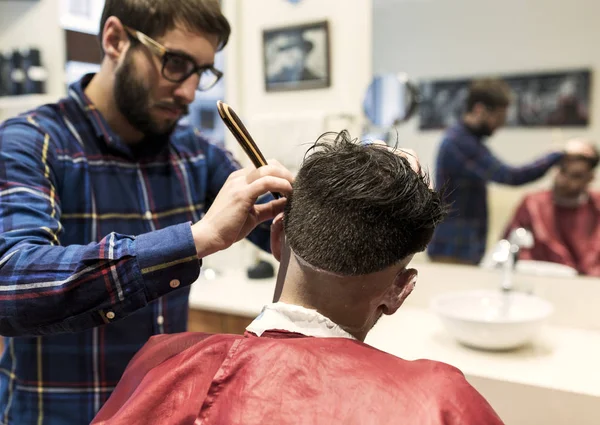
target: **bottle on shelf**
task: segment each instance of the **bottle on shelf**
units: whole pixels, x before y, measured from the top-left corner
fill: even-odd
[[[10,76],[11,70],[11,59],[12,51],[0,51],[0,96],[7,96],[11,94],[12,85]]]
[[[20,51],[18,49],[14,49],[11,56],[10,69],[10,86],[9,95],[22,95],[24,91],[25,75],[23,68],[23,58]]]
[[[47,73],[46,69],[42,66],[40,50],[38,49],[32,48],[21,51],[22,57],[23,71],[25,75],[24,86],[24,94],[44,94],[46,89]]]

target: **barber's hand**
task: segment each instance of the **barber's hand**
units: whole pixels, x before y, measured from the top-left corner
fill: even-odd
[[[568,141],[565,146],[564,150],[567,155],[574,156],[581,156],[593,158],[597,155],[593,147],[592,143],[584,139],[579,138],[575,138]]]
[[[292,173],[275,160],[269,160],[269,165],[258,168],[250,167],[239,170],[231,174],[223,186],[210,208],[205,215],[199,222],[192,225],[192,232],[199,259],[226,248],[244,238],[259,224],[276,216],[283,211],[286,201],[285,197],[265,204],[255,204],[258,198],[268,192],[278,192],[284,195],[291,193],[293,177]]]
[[[418,157],[415,151],[411,149],[389,147],[384,141],[380,140],[376,140],[371,143],[373,144],[386,146],[388,150],[406,159],[409,163],[411,167],[416,173],[420,174],[424,174]],[[430,189],[433,189],[432,183],[430,181]]]
[[[411,167],[415,172],[420,173],[421,171],[421,166],[417,155],[415,151],[411,149],[391,147],[387,145],[384,141],[380,140],[374,140],[371,144],[379,145],[384,146],[390,151],[400,156],[405,158],[410,163]]]

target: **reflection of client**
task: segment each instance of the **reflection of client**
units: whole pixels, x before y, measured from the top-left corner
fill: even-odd
[[[565,152],[553,152],[542,157],[536,161],[517,167],[506,164],[496,157],[486,145],[487,138],[505,124],[507,109],[512,98],[510,87],[502,80],[482,80],[473,82],[470,88],[466,104],[466,112],[461,121],[448,129],[440,146],[436,164],[436,184],[438,188],[445,185],[448,190],[447,202],[452,204],[452,209],[447,219],[437,227],[432,240],[428,247],[428,254],[431,261],[474,265],[479,264],[485,252],[488,228],[487,183],[492,182],[515,186],[522,185],[539,179],[564,156]],[[570,150],[568,145],[566,152],[575,154],[579,152]]]
[[[570,141],[582,145],[582,151],[586,148],[590,154],[585,156],[567,157],[561,161],[552,189],[528,195],[521,203],[506,230],[505,237],[513,228],[524,227],[533,233],[535,243],[533,249],[522,249],[519,259],[555,262],[569,266],[577,270],[580,274],[600,276],[600,194],[588,192],[588,187],[594,176],[594,171],[599,161],[599,153],[592,145],[582,141]]]
[[[276,47],[276,52],[275,56],[279,66],[279,70],[273,75],[269,77],[269,83],[275,83],[294,82],[319,79],[319,77],[306,67],[306,61],[308,56],[314,47],[312,42],[305,39],[301,33],[295,33],[285,37],[283,42]]]

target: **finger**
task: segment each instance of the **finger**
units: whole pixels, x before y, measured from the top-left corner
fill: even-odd
[[[230,178],[235,178],[245,176],[256,173],[256,170],[260,170],[265,173],[265,169],[269,170],[271,167],[265,166],[257,168],[255,165],[251,165],[246,167],[242,168],[236,170],[230,174]],[[269,163],[273,161],[273,164],[268,164],[274,167],[288,170],[276,160],[272,160],[270,158]]]
[[[264,204],[259,204],[255,205],[256,217],[258,224],[274,218],[283,213],[287,200],[288,199],[283,198],[279,198],[281,199],[274,200]],[[275,225],[282,225],[283,221],[281,220],[280,224]]]
[[[254,166],[250,166],[248,167],[242,168],[237,170],[233,172],[229,175],[229,179],[238,178],[236,177],[244,176],[248,174],[253,170],[256,168]]]
[[[287,169],[281,165],[273,164],[274,165],[269,164],[269,165],[256,168],[249,172],[246,176],[246,182],[250,184],[256,180],[266,176],[271,176],[280,178],[285,179],[290,182],[294,182],[294,177],[292,173]]]
[[[287,179],[292,182],[296,179],[296,176],[289,170],[280,162],[275,159],[267,159],[267,163],[270,165],[275,165],[273,166],[280,167],[284,171],[287,176],[286,179]]]
[[[411,167],[415,172],[420,173],[421,173],[421,166],[417,155],[416,152],[410,149],[398,149],[397,154],[405,158],[409,163]]]
[[[405,156],[410,156],[415,158],[418,159],[418,155],[417,155],[416,151],[413,150],[408,148],[397,148],[397,152],[398,151]]]
[[[270,165],[276,166],[281,168],[287,176],[285,178],[292,182],[295,180],[295,175],[288,169],[277,160],[275,159],[270,159],[266,162]]]
[[[267,159],[267,164],[272,165],[279,166],[285,168],[277,159],[271,158],[269,159]]]
[[[409,163],[412,169],[416,172],[420,174],[422,170],[417,153],[413,149],[403,148],[389,147],[386,143],[380,140],[376,140],[369,144],[379,145],[387,147],[388,150],[406,159]]]
[[[246,189],[246,195],[253,199],[257,199],[268,192],[278,192],[285,196],[290,194],[292,190],[292,184],[287,179],[270,175],[266,175],[251,182]]]

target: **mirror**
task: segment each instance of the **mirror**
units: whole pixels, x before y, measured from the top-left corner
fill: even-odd
[[[407,73],[389,73],[375,76],[368,88],[363,103],[363,108],[366,115],[372,126],[384,131],[409,120],[417,110],[419,101],[419,94],[417,86],[409,79]]]
[[[532,0],[524,0],[531,8],[522,7],[518,20],[511,19],[512,11],[501,3],[461,0],[450,2],[427,2],[374,0],[372,19],[372,73],[363,84],[365,90],[375,75],[387,76],[393,83],[397,72],[408,72],[411,81],[418,83],[419,95],[418,109],[409,123],[385,130],[374,127],[394,119],[374,109],[373,99],[361,99],[372,125],[368,127],[370,141],[379,136],[390,145],[397,140],[399,145],[417,152],[422,165],[433,179],[439,176],[439,184],[446,183],[447,194],[468,186],[461,177],[447,177],[451,173],[463,176],[461,168],[474,165],[474,161],[441,161],[447,155],[439,149],[450,127],[461,122],[468,105],[469,89],[473,81],[491,78],[504,80],[510,89],[510,99],[503,126],[495,128],[491,137],[486,137],[488,123],[476,130],[491,154],[509,167],[526,167],[552,152],[564,150],[568,140],[575,138],[589,139],[599,148],[600,120],[592,118],[598,114],[599,88],[594,79],[599,63],[594,47],[579,40],[576,30],[591,12],[582,4],[593,4],[582,0],[571,3],[557,2],[556,7],[545,10],[543,21],[539,19],[538,3]],[[485,255],[483,263],[475,254],[472,261],[484,267],[493,262],[495,250],[512,222],[526,223],[537,238],[534,247],[515,264],[515,273],[542,276],[576,276],[583,267],[590,273],[598,273],[576,263],[584,255],[576,253],[587,243],[583,236],[572,238],[580,223],[567,223],[558,234],[553,197],[543,198],[535,208],[537,218],[520,221],[526,197],[554,191],[561,167],[554,167],[534,181],[517,185],[510,178],[511,185],[495,183],[486,184],[485,217],[476,218],[466,213],[469,204],[467,195],[453,209],[457,228],[441,231],[439,249],[444,255],[433,259],[438,263],[455,264],[465,268],[469,261],[461,261],[459,250],[472,251],[477,233]],[[540,35],[540,31],[555,27],[562,28],[559,48],[555,38]],[[417,254],[413,262],[434,263],[426,252]],[[590,194],[600,191],[600,177],[587,186]],[[465,9],[477,15],[478,19],[464,19]],[[535,230],[545,228],[543,242]],[[456,36],[456,21],[460,23],[460,36]],[[600,2],[593,2],[595,8],[600,12]],[[582,232],[593,239],[594,232]],[[506,23],[510,20],[510,31],[506,31]],[[590,248],[581,250],[591,256]],[[565,236],[576,241],[564,242]],[[492,170],[484,172],[491,177]]]

